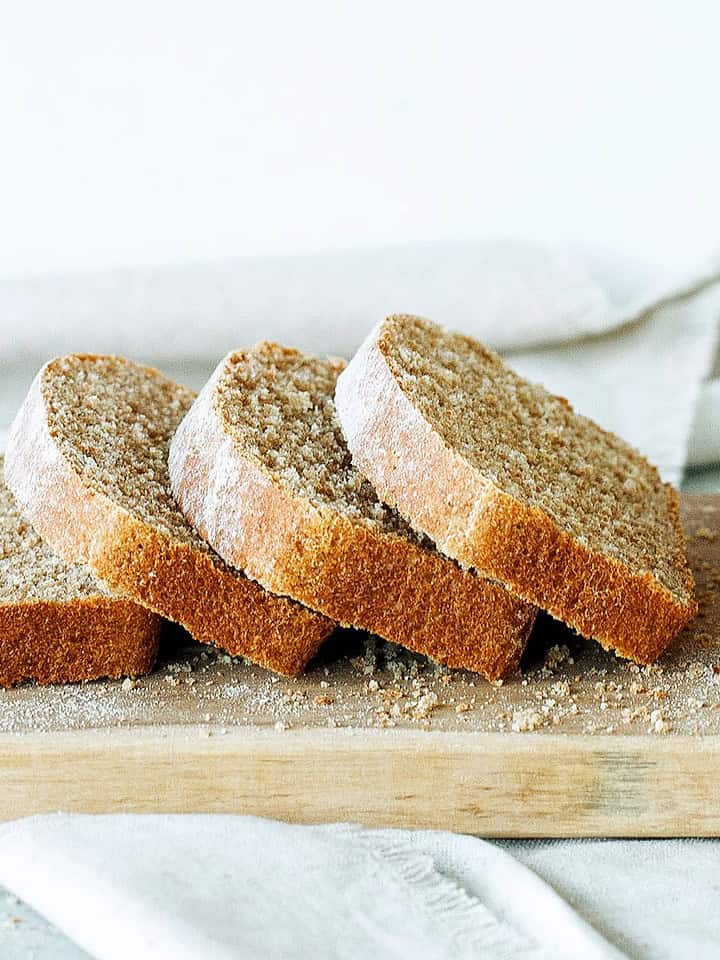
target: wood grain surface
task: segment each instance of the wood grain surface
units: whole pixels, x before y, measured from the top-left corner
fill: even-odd
[[[302,822],[353,820],[373,825],[442,828],[494,836],[720,836],[720,495],[684,497],[684,519],[702,612],[657,665],[643,669],[619,660],[547,619],[538,625],[520,674],[495,687],[463,671],[449,671],[359,634],[340,631],[308,674],[296,680],[278,680],[260,669],[193,644],[176,631],[166,636],[163,666],[151,677],[132,683],[106,682],[48,689],[27,686],[0,694],[0,819],[47,811],[205,811],[250,813]]]

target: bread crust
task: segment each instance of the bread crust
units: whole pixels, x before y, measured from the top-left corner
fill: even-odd
[[[171,444],[169,463],[172,490],[183,512],[220,555],[271,590],[287,594],[348,626],[360,627],[451,666],[473,669],[494,680],[516,668],[535,617],[535,609],[512,597],[502,586],[483,580],[444,557],[402,537],[387,535],[293,493],[242,451],[226,431],[214,400],[217,383],[226,361],[222,362],[176,431]]]
[[[228,568],[216,557],[143,522],[108,497],[91,489],[65,458],[49,431],[42,376],[53,361],[39,372],[10,431],[5,462],[5,481],[37,531],[57,554],[67,561],[85,563],[112,591],[184,626],[196,640],[221,646],[233,655],[241,655],[288,677],[300,673],[335,627],[331,621],[293,602],[267,593],[256,583]]]
[[[161,618],[133,602],[98,596],[62,602],[41,601],[0,604],[0,686],[9,687],[30,680],[43,684],[76,682],[103,678],[134,677],[150,672],[155,664]]]
[[[337,382],[336,408],[354,463],[376,488],[380,497],[399,511],[414,527],[430,536],[442,551],[464,565],[503,582],[514,594],[539,607],[624,657],[648,664],[660,655],[672,639],[697,612],[692,575],[687,565],[677,492],[665,484],[669,511],[675,532],[678,559],[689,598],[684,604],[649,573],[639,574],[612,557],[591,550],[559,528],[545,512],[514,499],[484,477],[441,437],[403,392],[384,358],[381,323],[373,330]]]

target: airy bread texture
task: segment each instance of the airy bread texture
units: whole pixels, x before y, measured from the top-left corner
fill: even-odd
[[[108,677],[135,676],[149,672],[155,661],[160,620],[158,616],[129,601],[112,597],[104,586],[95,580],[87,567],[66,563],[54,555],[24,518],[2,479],[3,459],[0,455],[0,685],[6,688],[32,679],[42,684],[72,682]]]
[[[12,427],[6,457],[6,481],[34,526],[57,553],[67,561],[84,563],[115,592],[183,625],[199,641],[213,643],[285,675],[295,675],[302,670],[334,627],[329,620],[289,600],[273,596],[224,563],[192,529],[181,514],[170,493],[167,458],[171,435],[194,399],[193,393],[154,370],[119,357],[72,355],[51,361],[39,372]]]
[[[516,594],[622,655],[642,663],[652,662],[697,611],[692,577],[687,564],[676,491],[662,483],[655,468],[626,443],[573,411],[568,402],[517,376],[496,354],[471,339],[413,316],[392,316],[376,326],[339,379],[335,399],[344,435],[357,467],[372,482],[381,497],[459,563],[505,583]]]
[[[344,624],[362,628],[447,664],[476,670],[495,680],[516,667],[535,616],[535,609],[511,596],[502,586],[482,579],[439,554],[426,539],[414,533],[398,514],[379,502],[374,491],[353,466],[334,412],[333,391],[344,361],[312,357],[271,343],[261,343],[250,351],[232,353],[223,360],[178,429],[170,447],[171,486],[184,513],[220,554],[271,590],[291,596]]]

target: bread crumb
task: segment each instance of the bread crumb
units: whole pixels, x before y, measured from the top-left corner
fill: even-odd
[[[436,708],[440,706],[439,699],[436,693],[432,691],[428,691],[420,697],[414,709],[414,715],[419,718],[427,718]]]
[[[541,715],[531,709],[520,709],[513,712],[511,727],[514,732],[529,732],[533,731],[539,727],[542,721]]]
[[[688,677],[693,680],[699,679],[706,673],[706,665],[699,661],[693,661],[688,665],[687,672]]]
[[[545,668],[552,671],[564,663],[568,663],[570,665],[574,664],[574,659],[570,656],[570,652],[567,645],[563,644],[561,645],[553,645],[547,652],[544,659],[544,664]]]
[[[656,709],[656,710],[651,711],[650,718],[650,725],[649,732],[656,733],[667,733],[670,728],[664,717],[662,711]]]

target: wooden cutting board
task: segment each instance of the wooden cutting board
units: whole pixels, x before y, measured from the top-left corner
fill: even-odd
[[[537,625],[520,674],[495,687],[468,673],[441,669],[421,658],[348,630],[337,634],[310,673],[296,680],[277,679],[265,671],[192,643],[179,631],[168,631],[160,669],[147,679],[42,689],[30,686],[0,693],[0,819],[47,811],[241,812],[306,822],[352,820],[374,825],[451,829],[491,836],[720,836],[720,495],[684,497],[684,521],[702,609],[698,620],[681,635],[658,665],[644,669],[619,660],[546,618]]]

